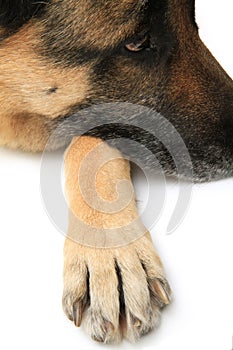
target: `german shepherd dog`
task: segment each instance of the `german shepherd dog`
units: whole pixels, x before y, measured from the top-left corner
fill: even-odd
[[[0,145],[32,152],[42,152],[58,123],[95,104],[116,103],[130,103],[146,107],[163,115],[178,131],[187,147],[193,164],[193,176],[196,181],[208,181],[233,176],[233,83],[199,38],[197,25],[195,21],[195,0],[42,0],[0,0]],[[163,267],[148,232],[126,245],[103,248],[82,244],[75,237],[83,229],[71,215],[64,251],[64,284],[63,305],[66,315],[78,328],[82,321],[93,340],[107,343],[118,342],[124,337],[133,342],[157,326],[161,309],[171,301],[171,293]],[[101,130],[74,138],[65,154],[66,190],[70,211],[83,222],[99,231],[120,226],[122,230],[122,237],[133,234],[124,228],[134,219],[138,219],[133,232],[143,232],[144,228],[139,219],[134,196],[121,211],[109,212],[92,207],[92,195],[88,189],[94,164],[105,157],[110,160],[100,167],[95,177],[96,192],[108,203],[116,201],[116,184],[122,179],[130,185],[130,166],[119,150],[105,142],[105,132],[111,134],[111,130]],[[88,202],[76,179],[85,158],[89,169],[83,175]],[[147,136],[135,128],[136,139],[147,141]],[[165,169],[168,173],[171,160],[164,152]],[[88,156],[93,150],[95,158]],[[89,235],[84,227],[82,234]]]

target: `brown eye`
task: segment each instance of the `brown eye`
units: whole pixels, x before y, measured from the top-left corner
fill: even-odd
[[[149,37],[147,34],[146,36],[140,39],[136,40],[135,41],[125,45],[125,47],[128,51],[135,52],[139,52],[145,49],[149,49],[150,47],[150,42]]]

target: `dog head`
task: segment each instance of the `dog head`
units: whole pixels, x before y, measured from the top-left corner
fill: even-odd
[[[102,102],[129,102],[146,106],[160,113],[172,123],[183,139],[189,151],[194,167],[195,178],[201,180],[209,180],[233,175],[233,83],[199,38],[195,17],[195,7],[194,0],[123,0],[119,1],[107,0],[48,0],[41,2],[31,0],[17,1],[2,1],[0,23],[3,43],[25,30],[31,34],[20,39],[30,41],[32,37],[36,37],[37,46],[35,50],[37,57],[42,57],[44,66],[48,62],[67,74],[66,88],[72,87],[73,81],[68,72],[86,68],[84,75],[88,86],[76,103],[67,97],[67,105],[73,112],[83,107]],[[67,109],[62,112],[54,112],[53,116],[69,116]],[[50,91],[56,94],[62,87],[54,83],[55,89]],[[64,103],[64,95],[55,104]]]

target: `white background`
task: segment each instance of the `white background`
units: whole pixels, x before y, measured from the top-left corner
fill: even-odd
[[[0,348],[5,350],[12,349],[101,349],[103,345],[92,342],[81,330],[77,330],[64,316],[61,307],[62,283],[62,262],[63,238],[52,225],[44,211],[40,195],[39,175],[40,171],[40,156],[0,149],[0,218]],[[192,201],[188,212],[183,222],[171,236],[165,235],[177,190],[175,184],[171,182],[167,187],[167,202],[164,213],[152,233],[154,241],[164,262],[174,294],[173,304],[164,311],[161,327],[135,345],[124,342],[118,349],[166,350],[176,348],[180,350],[210,349],[215,350],[230,350],[233,331],[233,283],[232,278],[233,252],[233,179],[216,183],[194,186]],[[201,36],[217,58],[233,78],[233,57],[232,42],[233,24],[232,20],[233,6],[232,0],[197,0],[197,16]],[[142,200],[145,186],[141,178],[136,177],[138,199]],[[103,346],[107,350],[118,348],[113,346]],[[158,187],[158,181],[155,177],[154,182]]]

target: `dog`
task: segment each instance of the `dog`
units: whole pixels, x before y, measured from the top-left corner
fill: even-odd
[[[2,0],[0,4],[0,145],[32,152],[43,152],[51,136],[61,122],[82,122],[78,118],[79,112],[96,104],[127,103],[143,106],[164,116],[180,134],[188,150],[192,163],[193,179],[200,182],[216,180],[233,175],[233,101],[233,83],[199,38],[197,25],[195,21],[195,0],[123,0],[119,1],[65,0],[46,0],[39,2],[32,0]],[[111,127],[96,128],[82,136],[73,138],[65,152],[66,191],[70,209],[68,233],[64,249],[64,281],[63,308],[68,318],[78,327],[83,323],[89,335],[98,342],[111,343],[118,342],[124,337],[134,342],[158,324],[161,310],[171,302],[171,292],[162,263],[153,245],[150,235],[140,221],[131,185],[130,164],[118,149],[106,142],[106,138],[117,132],[139,140],[155,153],[159,153],[166,173],[174,174],[174,164],[165,150],[158,152],[158,147],[148,135],[140,130],[115,125]],[[108,238],[102,234],[111,230],[118,232],[115,238],[129,243],[105,248],[96,247],[93,241],[90,245],[82,244],[80,237],[88,236],[92,228],[97,239]],[[121,194],[125,205],[118,208],[116,186],[119,181],[126,183]],[[103,200],[97,202],[93,190],[93,180],[96,191]],[[110,211],[105,209],[106,203],[116,203]],[[64,138],[69,130],[62,128]],[[96,170],[96,164],[105,164]]]

